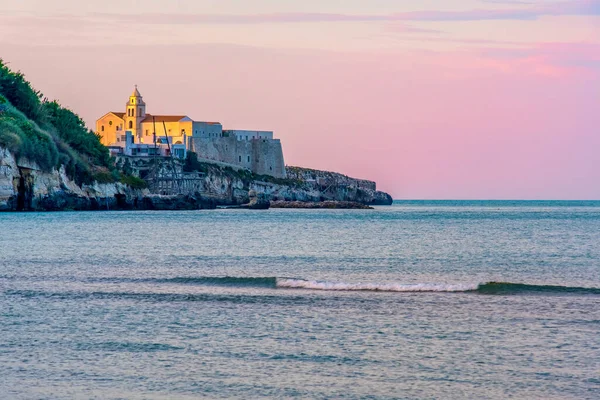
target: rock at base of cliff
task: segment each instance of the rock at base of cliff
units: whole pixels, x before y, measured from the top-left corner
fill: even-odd
[[[264,193],[258,193],[253,190],[248,191],[249,202],[241,206],[241,208],[259,210],[269,209],[271,203],[268,198],[268,196]]]
[[[373,199],[369,204],[372,205],[388,206],[393,204],[393,198],[388,194],[384,192],[377,191]]]

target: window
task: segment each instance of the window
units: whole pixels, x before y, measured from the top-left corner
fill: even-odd
[[[108,125],[109,123],[109,126],[112,126],[113,122],[114,121],[109,121]]]
[[[249,135],[246,135],[246,139],[247,141],[249,137],[247,136]]]
[[[120,142],[121,141],[120,137],[117,137],[117,142]]]
[[[239,158],[239,162],[241,162],[241,158],[242,158],[240,154]]]
[[[146,128],[145,133],[146,134],[144,135],[149,136],[149,132]]]
[[[247,162],[250,162],[250,156],[247,157]]]
[[[101,131],[104,132],[105,128],[103,124],[101,127]]]
[[[181,133],[182,136],[185,135],[185,129],[183,129],[182,128]]]
[[[272,171],[272,166],[270,166],[270,171]]]
[[[131,121],[129,121],[129,129],[132,129],[133,127],[133,122]]]

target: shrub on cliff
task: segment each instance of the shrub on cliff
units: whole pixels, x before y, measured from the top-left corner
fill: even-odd
[[[9,104],[0,116],[0,143],[10,150],[18,158],[24,158],[36,162],[42,169],[49,170],[53,168],[58,163],[59,155],[56,145],[50,135],[42,130],[33,122]]]
[[[22,143],[20,136],[16,133],[19,129],[17,126],[9,121],[1,120],[0,118],[0,147],[5,147],[14,154],[20,147]]]
[[[110,157],[108,149],[102,145],[97,135],[86,128],[83,120],[77,115],[70,110],[61,107],[59,103],[55,101],[50,102],[46,101],[43,104],[47,119],[61,139],[81,154],[87,156],[93,164],[104,166],[108,166]]]
[[[198,159],[197,153],[188,151],[186,155],[185,161],[183,167],[183,172],[196,172],[194,171],[203,172],[207,172],[206,166],[201,162]]]
[[[123,183],[129,186],[134,189],[144,189],[148,187],[147,182],[144,180],[140,178],[130,175],[123,175],[121,179],[121,183]]]
[[[49,171],[53,168],[58,168],[63,165],[68,176],[75,180],[78,184],[93,182],[94,171],[98,169],[115,169],[111,164],[108,149],[101,144],[99,137],[85,127],[83,120],[73,112],[61,106],[58,102],[45,99],[41,93],[33,88],[20,72],[12,72],[0,58],[0,145],[9,149],[19,159],[27,159],[35,163],[44,170]]]
[[[39,124],[44,123],[44,112],[41,106],[42,93],[33,89],[28,81],[26,81],[23,74],[19,72],[12,72],[1,58],[0,60],[0,92],[10,103],[24,114],[27,118],[32,120]]]

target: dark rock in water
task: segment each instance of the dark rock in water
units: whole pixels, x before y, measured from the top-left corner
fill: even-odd
[[[379,192],[379,190],[376,194],[375,198],[368,204],[373,205],[383,205],[388,206],[393,204],[393,198],[388,194],[384,192]]]
[[[248,194],[249,198],[249,202],[241,206],[241,208],[259,210],[270,209],[270,202],[267,195],[264,193],[258,193],[254,190],[250,190]]]
[[[308,209],[374,209],[371,207],[358,202],[340,201],[332,201],[312,202],[290,201],[271,201],[271,208],[285,208]]]

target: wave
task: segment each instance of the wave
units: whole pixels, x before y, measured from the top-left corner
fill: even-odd
[[[152,279],[142,280],[145,282],[167,283],[182,284],[189,284],[223,286],[235,286],[258,287],[275,288],[277,285],[277,277],[235,277],[227,276],[225,277],[179,277],[159,279]]]
[[[594,288],[551,285],[534,285],[521,283],[503,282],[469,283],[448,284],[422,283],[407,284],[399,283],[353,283],[309,280],[298,278],[274,277],[180,277],[151,280],[158,283],[192,284],[205,285],[255,287],[285,289],[301,289],[323,291],[362,291],[385,292],[442,292],[452,293],[469,292],[487,295],[548,294],[591,294],[600,295],[600,288]]]
[[[600,295],[600,288],[594,288],[548,285],[534,285],[518,283],[502,282],[491,282],[475,284],[435,284],[427,283],[407,284],[385,283],[355,283],[312,281],[297,279],[280,279],[276,282],[278,288],[308,289],[312,290],[335,291],[367,291],[390,292],[470,292],[485,295],[506,295],[529,294],[583,294]]]
[[[479,284],[430,284],[426,283],[410,284],[386,283],[354,283],[314,281],[300,279],[278,278],[276,288],[299,289],[304,289],[328,291],[369,291],[392,292],[465,292],[477,290]]]
[[[600,288],[598,288],[551,285],[534,285],[518,283],[502,282],[490,282],[478,285],[477,292],[481,294],[495,295],[526,294],[575,294],[600,295]]]
[[[392,282],[356,283],[308,280],[300,278],[278,277],[243,277],[227,276],[223,277],[209,276],[199,277],[145,278],[128,278],[124,277],[90,278],[83,280],[92,283],[140,283],[235,287],[283,289],[300,289],[318,291],[326,291],[349,292],[357,291],[370,292],[393,292],[414,293],[418,292],[459,293],[472,293],[484,295],[554,294],[579,295],[600,295],[600,288],[551,285],[537,285],[522,283],[503,282],[463,283],[442,284],[438,283],[398,283]]]

